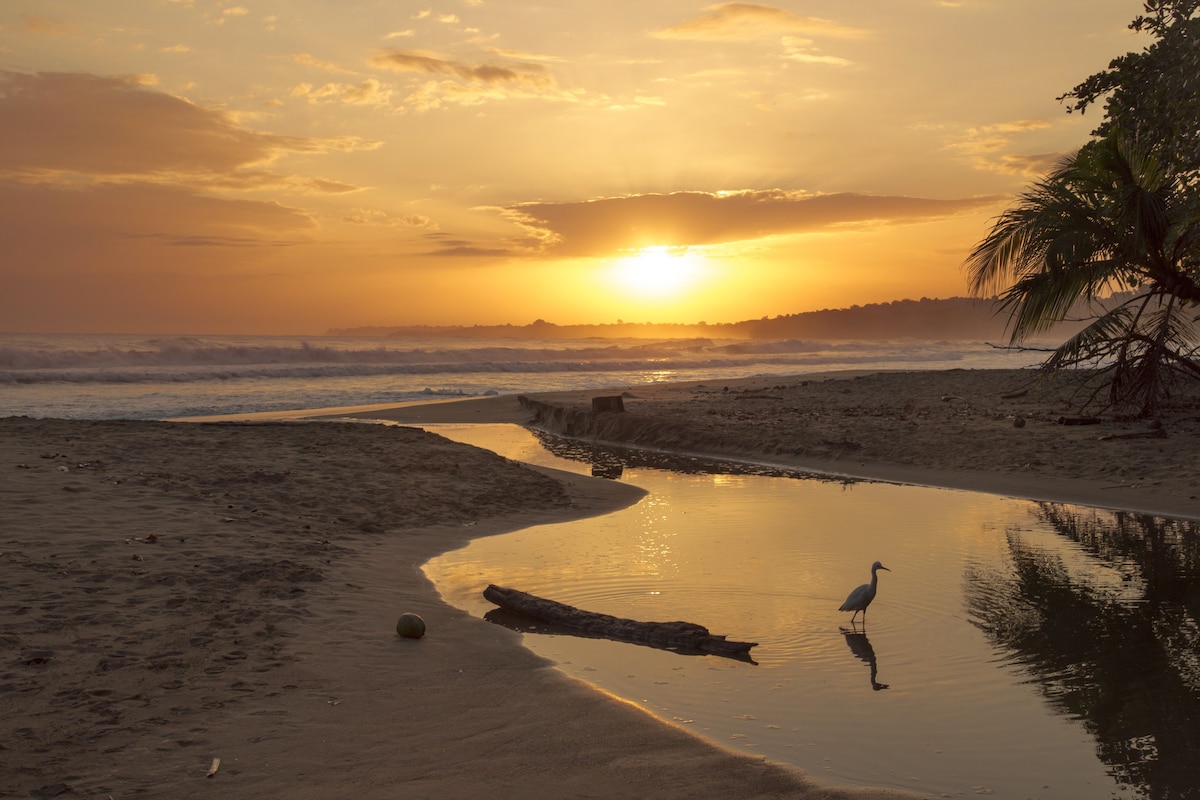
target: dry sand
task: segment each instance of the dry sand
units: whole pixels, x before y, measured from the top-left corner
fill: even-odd
[[[518,635],[445,605],[419,570],[425,561],[470,539],[543,522],[602,513],[638,499],[638,490],[623,484],[537,470],[414,429],[328,422],[217,423],[81,422],[0,418],[0,733],[0,797],[243,798],[889,797],[895,793],[818,788],[799,772],[719,749],[569,678],[519,646]],[[590,394],[497,398],[365,412],[414,424],[454,421],[542,421],[578,435],[881,478],[1198,516],[1193,459],[1200,424],[1187,408],[1162,418],[1163,438],[1144,438],[1146,423],[1110,421],[1094,426],[1059,426],[1072,407],[1053,391],[1004,400],[1027,376],[1010,373],[955,371],[629,388],[623,414],[589,414]],[[402,610],[421,613],[430,631],[419,641],[398,638],[391,629]]]

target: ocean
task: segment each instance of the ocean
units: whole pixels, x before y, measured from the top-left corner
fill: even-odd
[[[1038,363],[1038,354],[1005,350],[984,342],[655,339],[583,339],[571,340],[293,336],[191,336],[40,334],[0,334],[0,416],[90,419],[157,419],[398,403],[423,400],[592,389],[677,381],[716,381],[757,376],[785,376],[846,369],[1020,368]]]

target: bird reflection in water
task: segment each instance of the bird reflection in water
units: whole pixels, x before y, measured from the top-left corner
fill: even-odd
[[[866,634],[855,629],[839,628],[845,637],[847,644],[854,655],[869,666],[870,674],[870,683],[873,691],[877,691],[889,688],[888,684],[880,683],[877,678],[878,671],[876,654]]]

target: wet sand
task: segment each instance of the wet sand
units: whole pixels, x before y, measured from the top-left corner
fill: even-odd
[[[724,751],[569,678],[519,646],[518,635],[445,605],[419,570],[425,561],[474,537],[607,512],[641,496],[627,485],[530,468],[413,428],[326,422],[185,423],[60,421],[0,418],[0,702],[0,796],[295,798],[494,797],[895,797],[895,792],[819,788],[798,771]],[[1200,423],[1188,406],[1164,416],[1154,429],[1141,420],[1072,427],[1056,421],[1073,413],[1069,399],[1053,391],[1020,392],[1028,376],[1003,370],[753,379],[714,386],[617,387],[625,413],[591,414],[591,392],[495,398],[360,412],[405,423],[531,421],[587,438],[877,478],[1198,517],[1193,459]],[[430,631],[420,641],[397,638],[392,626],[403,610],[422,614]]]

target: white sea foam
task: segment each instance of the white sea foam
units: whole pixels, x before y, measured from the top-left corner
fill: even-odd
[[[249,412],[410,401],[431,396],[470,396],[623,386],[651,382],[730,379],[755,375],[788,375],[840,369],[904,369],[1025,366],[1037,359],[1027,354],[1006,352],[978,342],[831,342],[803,340],[743,341],[697,339],[633,340],[544,340],[444,338],[423,340],[335,337],[259,337],[237,336],[173,337],[2,334],[0,338],[0,415],[54,416],[76,418],[147,418]]]

